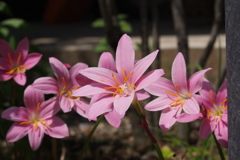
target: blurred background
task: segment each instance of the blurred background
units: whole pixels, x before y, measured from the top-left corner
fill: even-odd
[[[71,66],[78,62],[82,62],[86,63],[90,66],[96,66],[100,55],[104,51],[109,51],[114,55],[118,41],[122,34],[126,33],[132,38],[136,53],[138,59],[159,48],[159,56],[150,69],[163,68],[166,74],[163,76],[170,79],[171,64],[179,51],[183,53],[188,67],[189,75],[198,70],[210,67],[214,69],[207,74],[207,78],[218,88],[225,78],[226,71],[225,54],[224,11],[224,0],[204,0],[200,1],[186,0],[90,0],[86,1],[80,0],[25,0],[21,1],[9,0],[5,0],[0,2],[0,36],[9,42],[14,47],[19,41],[25,37],[29,38],[31,45],[31,51],[37,51],[43,54],[43,60],[33,71],[29,71],[30,77],[29,83],[40,76],[44,76],[51,75],[48,62],[48,58],[53,56],[58,58],[64,63],[69,63]],[[85,159],[156,159],[155,151],[151,147],[148,137],[142,134],[142,129],[137,124],[138,118],[134,119],[135,115],[134,111],[130,111],[124,119],[119,129],[116,129],[103,122],[96,132],[90,145],[90,148],[86,155]],[[169,132],[161,132],[158,126],[159,113],[156,114],[148,113],[152,128],[159,139],[160,143],[165,147],[165,154],[169,157],[177,159],[198,159],[203,158],[214,159],[216,155],[212,155],[208,150],[215,151],[214,146],[208,141],[203,141],[199,139],[198,128],[201,123],[197,121],[189,125],[180,125],[174,126]],[[90,132],[92,124],[80,117],[75,113],[71,113],[67,115],[60,113],[69,126],[71,136],[62,141],[58,140],[57,159],[61,158],[72,159],[76,158],[86,135]],[[51,145],[51,140],[47,136],[45,148],[41,147],[37,152],[31,153],[31,157],[57,158],[44,154]],[[201,148],[202,143],[208,147]],[[161,136],[168,137],[162,140]],[[45,64],[45,68],[41,66]]]

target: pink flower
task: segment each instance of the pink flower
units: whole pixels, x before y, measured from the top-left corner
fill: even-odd
[[[24,38],[18,45],[16,51],[13,51],[12,49],[6,41],[2,40],[0,40],[0,53],[2,56],[2,58],[0,58],[0,81],[6,81],[12,78],[14,78],[15,82],[22,86],[26,84],[26,78],[25,71],[30,69],[36,65],[40,60],[42,56],[41,54],[37,53],[28,54],[29,43],[27,38]]]
[[[89,105],[84,99],[80,99],[80,97],[72,95],[72,92],[77,89],[81,87],[80,85],[84,85],[90,82],[89,81],[89,80],[79,74],[78,71],[80,70],[88,67],[86,64],[82,63],[78,63],[72,67],[68,72],[68,70],[64,64],[57,59],[52,57],[49,59],[51,67],[57,79],[57,82],[54,78],[50,77],[43,77],[36,79],[32,85],[34,88],[46,94],[55,94],[57,95],[57,99],[56,99],[59,104],[60,108],[64,111],[62,112],[68,112],[72,110],[72,107],[79,114],[82,116],[86,117],[86,113],[89,107]]]
[[[201,104],[203,109],[201,113],[195,115],[191,115],[184,113],[178,117],[178,122],[190,122],[200,118],[203,118],[202,123],[200,127],[200,135],[202,139],[204,139],[208,137],[213,131],[216,137],[216,138],[223,147],[227,148],[228,146],[228,120],[227,116],[228,112],[227,97],[227,82],[225,81],[219,89],[217,95],[215,92],[210,82],[205,79],[202,90],[200,91],[200,95],[196,96],[197,101]]]
[[[65,137],[69,135],[67,125],[59,118],[53,115],[57,114],[58,109],[55,104],[55,101],[52,99],[44,102],[44,94],[37,92],[29,85],[24,92],[24,102],[27,107],[11,107],[2,112],[1,117],[8,120],[15,121],[8,131],[6,138],[7,142],[13,142],[17,141],[23,137],[28,134],[30,145],[33,150],[37,150],[40,145],[45,133],[50,136],[56,138],[61,138]]]
[[[119,116],[123,117],[130,106],[136,94],[138,98],[141,94],[143,99],[147,95],[142,92],[138,92],[152,83],[159,79],[164,73],[162,69],[155,70],[143,76],[143,74],[155,59],[158,51],[156,51],[140,60],[135,63],[134,64],[135,54],[131,39],[128,35],[124,34],[119,41],[116,53],[116,63],[111,56],[104,56],[107,55],[106,52],[102,57],[107,65],[102,68],[101,67],[94,67],[85,69],[80,71],[81,74],[97,82],[93,84],[83,87],[74,91],[73,95],[78,96],[84,96],[100,94],[104,93],[109,95],[111,95],[101,99],[102,103],[95,107],[91,106],[89,113],[89,117],[95,117],[99,115],[104,113],[108,113],[114,110]]]
[[[182,53],[178,53],[173,63],[172,68],[172,83],[170,80],[163,78],[158,79],[157,81],[145,89],[147,91],[152,94],[156,96],[160,96],[160,97],[152,101],[145,106],[145,109],[151,111],[156,111],[163,110],[160,119],[159,124],[162,130],[165,131],[169,129],[177,120],[182,110],[189,114],[196,114],[200,112],[199,105],[194,96],[202,87],[205,72],[207,72],[211,68],[197,72],[190,77],[188,82],[186,76],[186,66],[184,58]]]

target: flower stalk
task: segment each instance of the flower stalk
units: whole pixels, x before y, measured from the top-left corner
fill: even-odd
[[[219,155],[221,159],[221,160],[225,160],[224,154],[223,153],[222,148],[219,143],[217,139],[216,138],[215,134],[213,132],[212,134],[214,138],[215,143],[218,149]]]

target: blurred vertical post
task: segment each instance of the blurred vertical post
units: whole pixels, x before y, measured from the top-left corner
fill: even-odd
[[[229,159],[232,160],[239,160],[240,154],[240,127],[239,129],[240,123],[240,68],[240,14],[240,1],[238,0],[226,0],[225,3],[225,18],[226,40],[227,70],[228,92],[228,104],[229,108],[228,113],[229,144],[228,149]]]
[[[142,48],[142,57],[144,57],[148,55],[149,54],[148,39],[148,18],[147,18],[148,16],[147,11],[148,13],[147,8],[147,0],[141,0],[140,9],[141,25],[140,27],[141,31]]]

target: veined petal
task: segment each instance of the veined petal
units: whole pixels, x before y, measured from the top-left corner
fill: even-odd
[[[205,77],[202,84],[202,87],[200,91],[199,90],[200,95],[204,97],[206,99],[210,99],[210,97],[214,98],[215,101],[216,94],[212,85]],[[211,92],[213,93],[210,93]],[[213,95],[210,95],[211,94]]]
[[[64,96],[59,96],[59,103],[61,108],[64,113],[69,112],[71,111],[74,105],[74,104],[73,100],[71,100],[67,98]]]
[[[198,119],[203,118],[203,117],[202,113],[195,114],[191,114],[183,113],[178,117],[177,122],[186,123],[194,121]]]
[[[0,70],[6,71],[10,71],[11,69],[11,65],[8,59],[4,58],[0,58]]]
[[[19,74],[15,74],[13,77],[16,83],[22,86],[24,86],[26,83],[26,79],[27,81],[25,73],[17,73]]]
[[[27,55],[28,55],[29,43],[28,38],[25,38],[23,39],[19,42],[15,52],[15,55],[19,56],[17,55],[21,54],[21,61],[20,59],[21,62],[26,59]],[[17,58],[16,56],[15,58]]]
[[[8,58],[8,54],[11,54],[11,56],[14,52],[8,43],[4,40],[0,40],[0,54],[3,56],[1,57]]]
[[[26,108],[24,107],[12,107],[8,108],[2,112],[1,117],[2,118],[13,121],[19,121],[17,122],[21,121],[19,122],[23,121],[27,121],[29,120],[28,118],[28,114],[29,114]]]
[[[227,100],[227,81],[225,81],[221,86],[218,91],[216,99],[217,104],[218,103],[222,103],[226,98]]]
[[[55,115],[60,109],[59,103],[56,101],[58,100],[57,97],[52,97],[54,98],[48,99],[49,100],[43,102],[39,107],[38,112],[40,113],[38,113],[40,118],[42,119],[46,119],[51,117]]]
[[[39,124],[37,130],[34,130],[33,125],[31,129],[29,129],[28,136],[30,145],[33,150],[37,150],[39,147],[41,143],[44,136],[44,130]]]
[[[76,76],[79,75],[79,70],[83,69],[88,68],[88,65],[84,63],[78,63],[73,66],[71,68],[69,72],[74,85],[75,85],[79,84],[75,81],[78,81],[76,80]]]
[[[221,121],[219,121],[219,122],[214,132],[214,133],[216,137],[216,138],[222,147],[227,148],[228,148],[228,126],[227,126]]]
[[[193,94],[199,91],[200,90],[201,90],[203,83],[204,78],[204,74],[208,71],[212,69],[211,68],[207,68],[209,69],[202,70],[195,73],[189,78],[188,82],[189,90],[190,94]]]
[[[113,71],[116,72],[116,68],[114,59],[111,53],[107,52],[103,52],[100,57],[99,59],[98,66],[99,67],[105,68]]]
[[[145,88],[144,89],[151,94],[157,96],[166,96],[167,93],[164,91],[167,91],[172,93],[176,93],[176,91],[173,84],[170,80],[166,79],[167,78],[160,77],[158,80]]]
[[[90,107],[88,102],[87,102],[83,99],[79,100],[75,100],[74,102],[75,104],[73,108],[78,114],[86,118],[88,118],[87,115],[88,115],[88,111]]]
[[[159,123],[160,127],[163,130],[161,131],[166,131],[171,127],[173,126],[180,114],[182,109],[181,107],[175,109],[167,108],[162,111]]]
[[[130,82],[135,83],[143,74],[145,72],[155,59],[158,53],[158,50],[155,51],[147,56],[138,61],[134,66],[133,70],[133,74],[130,78]],[[163,75],[164,74],[163,69],[161,75]]]
[[[196,114],[200,113],[200,108],[198,103],[195,99],[195,98],[192,97],[190,98],[184,102],[183,107],[184,112],[188,113],[189,114]]]
[[[26,65],[27,69],[30,69],[36,65],[40,60],[42,56],[42,54],[36,53],[32,53],[28,55],[27,56],[24,62],[24,65]]]
[[[120,116],[125,114],[126,110],[127,111],[131,104],[134,98],[134,94],[135,94],[133,91],[132,93],[126,96],[116,97],[115,95],[114,102],[114,108],[116,111]]]
[[[33,82],[32,87],[34,88],[39,91],[40,91],[45,94],[57,94],[58,92],[58,86],[57,82],[54,78],[50,77],[42,77],[37,79]]]
[[[167,108],[172,101],[172,100],[167,97],[159,97],[150,102],[145,106],[145,109],[149,111],[159,111],[164,109]]]
[[[69,72],[65,65],[60,61],[57,59],[53,57],[50,57],[49,60],[51,67],[53,71],[59,82],[65,83],[69,81],[70,77]],[[65,80],[65,82],[61,82],[63,81],[62,78],[66,79]]]
[[[105,117],[109,124],[116,128],[118,128],[120,126],[121,122],[121,120],[123,116],[121,116],[114,110],[105,114]]]
[[[144,90],[139,90],[135,92],[138,100],[140,100],[138,101],[144,100],[150,97],[150,95]]]
[[[47,124],[49,124],[50,127],[46,129],[45,128],[45,133],[52,137],[57,138],[63,138],[69,136],[69,133],[68,128],[64,121],[59,118],[55,116],[45,120]]]
[[[174,85],[178,85],[178,88],[181,93],[182,90],[186,90],[187,88],[186,66],[184,58],[181,52],[179,52],[173,62],[172,67],[171,76],[172,74],[172,80]]]
[[[36,107],[44,101],[44,94],[36,91],[30,84],[25,90],[24,93],[24,102],[27,109],[33,112],[37,111],[36,110]]]
[[[105,90],[103,86],[104,86],[104,85],[96,83],[92,83],[94,84],[84,86],[80,88],[73,91],[72,95],[74,96],[78,96],[82,97],[83,96],[87,96],[99,94],[106,92],[106,88]]]
[[[210,121],[206,118],[204,118],[201,124],[199,132],[200,132],[200,137],[203,139],[207,138],[213,131],[211,125]]]
[[[30,126],[29,124],[25,124],[21,125],[20,124],[19,122],[15,122],[10,128],[7,133],[6,137],[6,141],[9,142],[13,142],[17,141],[26,135],[27,135],[27,134],[29,130]]]
[[[195,98],[199,105],[203,107],[205,109],[211,110],[213,107],[214,109],[214,107],[209,97],[207,98],[203,97],[205,96],[199,95],[194,95],[193,97]]]
[[[156,69],[158,70],[154,70],[150,72],[144,76],[139,79],[136,84],[136,89],[135,89],[136,91],[147,87],[149,86],[158,80],[164,73],[165,72],[161,69]]]
[[[0,70],[0,81],[6,81],[12,78],[14,76],[10,74],[6,74],[6,71],[4,71]]]
[[[117,72],[121,74],[122,73],[122,69],[124,68],[126,72],[126,75],[130,74],[130,71],[131,73],[134,66],[135,53],[131,38],[126,34],[124,34],[120,39],[118,43],[118,45],[116,51],[116,66]]]
[[[88,115],[88,119],[91,120],[96,120],[96,119],[99,115],[107,113],[112,111],[113,109],[113,104],[114,96],[113,98],[110,94],[109,96],[105,97],[104,98],[97,101],[92,104],[91,105],[89,109]]]

